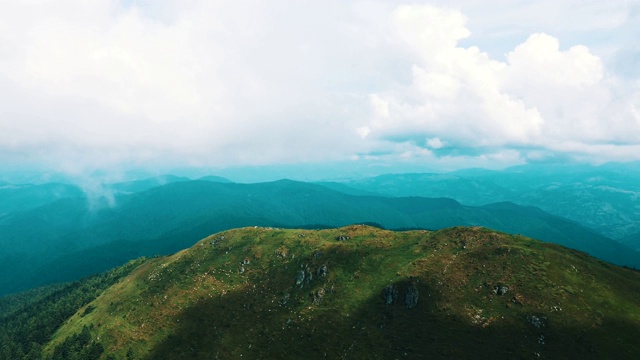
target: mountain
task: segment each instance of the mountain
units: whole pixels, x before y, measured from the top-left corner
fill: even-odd
[[[494,171],[479,169],[471,169],[442,174],[388,174],[370,178],[347,180],[340,184],[355,189],[392,196],[448,197],[467,205],[479,206],[490,203],[507,201],[526,206],[536,206],[552,214],[578,222],[608,237],[619,239],[631,234],[640,232],[640,209],[637,205],[640,198],[640,172],[635,168],[639,165],[634,164],[607,164],[600,166],[576,165],[554,165],[532,164],[509,168],[502,171]]]
[[[409,173],[405,174],[387,174],[369,178],[349,180],[344,181],[341,185],[364,191],[396,197],[418,196],[423,197],[445,197],[455,199],[463,204],[477,206],[494,202],[507,201],[512,198],[510,190],[495,183],[490,180],[485,180],[481,177],[471,176],[463,176],[452,174],[417,173]]]
[[[191,179],[186,177],[170,175],[163,175],[144,179],[105,185],[105,190],[115,194],[130,194],[145,191],[160,186],[176,182],[192,181]],[[223,183],[231,183],[231,181],[222,177],[210,175],[199,178],[198,180]]]
[[[0,218],[3,216],[13,212],[24,211],[42,206],[64,198],[79,197],[84,195],[83,191],[77,186],[59,183],[35,184],[12,184],[5,182],[0,184]]]
[[[362,190],[345,185],[341,183],[331,182],[317,182],[314,184],[320,185],[333,190],[346,194],[350,195],[363,196],[391,196],[378,193]]]
[[[67,199],[4,219],[0,223],[1,264],[0,295],[51,283],[72,280],[116,266],[134,258],[175,252],[212,233],[232,228],[257,225],[296,228],[322,228],[368,223],[391,229],[438,229],[461,225],[480,225],[502,231],[521,234],[575,248],[617,264],[640,267],[639,253],[570,221],[550,215],[539,209],[508,204],[491,205],[479,207],[465,206],[452,199],[411,197],[401,198],[349,195],[318,185],[287,180],[266,183],[242,184],[202,181],[177,181],[141,192],[116,197],[116,206],[111,207],[106,202],[91,208],[83,199]]]
[[[38,312],[19,311],[9,316],[23,320],[0,334],[3,350],[16,348],[47,359],[211,359],[338,358],[353,359],[440,358],[463,359],[491,358],[500,359],[529,358],[632,359],[640,358],[640,272],[604,263],[583,253],[552,244],[478,227],[458,227],[435,231],[393,232],[367,226],[351,226],[328,230],[304,230],[251,227],[226,231],[203,239],[190,248],[170,256],[145,260],[134,268],[100,280],[90,279],[95,286],[94,299],[81,301],[75,312],[49,331],[52,337],[20,347],[27,341],[15,334],[29,327]],[[35,302],[31,308],[57,309],[57,300]],[[104,290],[103,284],[109,279],[114,284]],[[58,298],[69,299],[60,289]]]
[[[632,248],[636,250],[636,251],[640,251],[640,233],[634,233],[636,234],[631,234],[620,240],[621,243],[624,244],[630,248]]]
[[[163,175],[144,179],[110,184],[105,187],[107,191],[115,193],[123,193],[127,194],[144,191],[155,187],[165,185],[169,183],[192,180],[188,178],[171,175]]]
[[[218,176],[214,176],[210,175],[211,176],[207,176],[199,178],[198,180],[214,182],[227,183],[232,183],[232,181],[226,178]]]

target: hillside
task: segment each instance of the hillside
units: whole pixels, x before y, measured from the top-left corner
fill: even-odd
[[[359,191],[365,191],[392,196],[448,197],[467,205],[479,206],[490,203],[508,201],[522,205],[538,207],[549,213],[578,222],[610,238],[619,239],[634,233],[640,232],[640,210],[637,206],[637,201],[640,195],[640,174],[632,164],[623,165],[607,164],[599,166],[558,164],[530,164],[497,171],[479,169],[467,169],[443,174],[425,173],[403,174],[388,174],[368,178],[345,180],[339,185]]]
[[[72,280],[117,266],[137,257],[172,253],[189,246],[209,234],[228,229],[253,225],[298,228],[337,227],[355,223],[374,223],[388,229],[440,229],[453,226],[483,226],[506,232],[517,233],[581,250],[616,264],[640,267],[640,254],[573,222],[550,215],[538,209],[505,203],[479,207],[465,206],[451,199],[410,197],[400,198],[348,195],[319,185],[285,180],[267,183],[241,184],[201,181],[178,181],[136,193],[116,197],[114,207],[105,203],[91,206],[84,198],[64,199],[42,207],[0,219],[0,273],[0,295],[50,283]]]
[[[629,235],[622,239],[620,239],[620,242],[626,245],[630,248],[632,248],[636,250],[636,251],[640,251],[640,233],[635,233]]]
[[[57,183],[37,184],[12,184],[0,182],[0,217],[7,214],[18,211],[23,211],[39,207],[64,198],[83,196],[83,192],[79,187],[71,185]]]
[[[329,230],[284,230],[268,228],[242,228],[213,235],[174,255],[149,260],[73,315],[56,333],[43,350],[50,358],[66,358],[78,353],[115,358],[168,359],[200,359],[343,358],[347,359],[444,358],[467,359],[482,357],[503,359],[526,358],[636,359],[640,357],[640,303],[640,273],[605,263],[584,254],[558,246],[483,228],[451,228],[435,232],[423,231],[393,232],[366,226],[352,226]]]

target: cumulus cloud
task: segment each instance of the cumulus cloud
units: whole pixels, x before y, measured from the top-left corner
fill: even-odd
[[[411,85],[397,91],[375,95],[376,102],[387,101],[390,109],[385,117],[377,114],[371,124],[371,131],[378,136],[396,138],[413,137],[417,132],[424,136],[438,136],[457,146],[494,146],[526,143],[539,133],[543,120],[535,108],[528,107],[521,100],[502,91],[500,78],[508,65],[491,59],[477,48],[463,48],[456,46],[459,40],[470,34],[464,25],[466,19],[459,13],[430,6],[402,6],[394,12],[393,19],[399,35],[409,48],[419,55],[411,69],[412,79]]]
[[[369,138],[386,139],[423,144],[419,139],[438,139],[459,148],[476,148],[479,152],[488,147],[493,148],[534,149],[531,156],[539,156],[541,149],[569,153],[586,159],[598,153],[600,161],[604,158],[629,160],[631,151],[640,140],[640,129],[637,114],[638,89],[631,83],[622,81],[606,71],[601,58],[592,54],[586,46],[576,45],[563,50],[558,39],[546,33],[534,33],[507,54],[504,61],[495,60],[476,47],[461,47],[459,41],[470,35],[465,19],[460,13],[428,5],[415,5],[398,7],[393,14],[393,22],[397,34],[407,47],[417,55],[411,69],[411,83],[401,87],[372,96],[372,117],[367,126]],[[379,110],[381,102],[385,104],[386,110],[383,117]],[[428,141],[422,146],[434,148]]]
[[[565,42],[554,30],[570,29],[576,35],[600,31],[610,35],[616,28],[628,28],[635,17],[631,9],[600,3],[579,7],[578,20],[567,23],[562,15],[576,8],[563,2],[491,2],[480,7],[476,1],[459,0],[440,5],[404,5],[399,1],[326,1],[316,3],[288,1],[239,1],[235,2],[187,1],[46,0],[35,2],[0,1],[0,164],[36,164],[76,174],[93,169],[160,164],[182,166],[224,166],[360,160],[438,164],[519,163],[544,154],[567,153],[587,159],[637,159],[636,145],[640,143],[640,92],[636,81],[608,68],[621,58],[618,52],[598,43],[588,47],[578,42]],[[498,19],[494,6],[510,15]]]

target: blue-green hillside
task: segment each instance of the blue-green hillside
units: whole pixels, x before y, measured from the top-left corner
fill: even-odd
[[[89,201],[85,198],[67,198],[32,210],[11,214],[0,219],[1,272],[0,293],[6,294],[44,284],[71,280],[116,266],[136,257],[171,253],[191,245],[200,238],[219,231],[244,226],[261,226],[311,228],[337,227],[352,224],[367,223],[390,229],[438,229],[454,226],[483,226],[502,231],[517,233],[581,250],[607,261],[622,265],[640,267],[640,257],[637,252],[568,220],[547,214],[539,209],[506,203],[476,207],[463,205],[455,200],[444,198],[359,196],[345,194],[320,185],[284,180],[266,183],[243,184],[202,181],[177,181],[136,193],[116,195],[114,203]]]

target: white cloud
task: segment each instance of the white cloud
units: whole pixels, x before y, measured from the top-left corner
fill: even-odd
[[[466,19],[460,12],[444,9],[429,5],[414,6],[408,5],[403,5],[394,10],[393,17],[393,21],[397,28],[398,33],[404,41],[412,45],[412,48],[418,52],[424,60],[428,60],[432,59],[437,60],[440,55],[447,52],[456,45],[458,41],[469,36],[470,32],[465,26]]]
[[[341,109],[354,101],[348,97],[337,98],[332,88],[336,82],[349,79],[330,80],[338,54],[326,57],[328,47],[345,45],[347,40],[332,42],[341,35],[334,19],[329,18],[333,5],[307,7],[284,3],[239,2],[235,5],[203,1],[181,2],[165,1],[126,6],[118,2],[104,0],[89,3],[82,1],[2,4],[0,23],[6,24],[0,47],[12,49],[0,55],[0,88],[14,99],[0,107],[0,150],[5,160],[19,154],[24,160],[58,162],[62,158],[73,164],[110,166],[123,160],[144,163],[148,161],[225,165],[240,162],[251,164],[347,157],[341,152],[350,147],[348,128],[342,129],[350,110]],[[288,11],[292,12],[283,20],[279,16]],[[328,29],[319,28],[327,20]]]
[[[410,7],[404,6],[396,10],[394,20],[398,36],[418,55],[411,69],[412,79],[410,84],[375,95],[379,102],[387,101],[388,109],[386,116],[382,117],[375,110],[369,124],[369,138],[402,140],[415,142],[416,136],[435,138],[458,147],[475,148],[479,151],[487,147],[537,148],[570,153],[583,158],[599,154],[598,158],[609,156],[613,159],[629,159],[629,152],[617,147],[614,143],[640,143],[640,130],[637,118],[638,89],[606,72],[602,60],[582,45],[575,45],[566,50],[561,49],[559,40],[548,34],[536,33],[507,54],[504,62],[495,60],[475,47],[460,47],[459,40],[469,35],[463,15],[430,6],[415,5]],[[580,144],[580,146],[564,146],[559,144]]]
[[[540,86],[565,86],[579,89],[596,84],[603,78],[603,67],[600,59],[590,53],[588,48],[580,45],[574,46],[566,51],[561,51],[558,39],[543,33],[537,33],[532,35],[523,43],[516,47],[514,51],[507,54],[507,60],[509,67],[508,81],[515,82],[523,82]]]
[[[537,148],[539,153],[564,152],[592,158],[634,158],[632,150],[640,142],[639,85],[609,69],[613,55],[622,47],[612,36],[617,28],[628,28],[629,3],[590,2],[581,8],[564,2],[488,1],[481,6],[477,1],[460,0],[432,5],[404,5],[399,1],[247,1],[227,2],[162,0],[158,1],[64,0],[29,2],[0,0],[0,163],[40,163],[74,173],[88,168],[171,163],[182,165],[249,165],[341,160],[381,153],[389,154],[384,161],[418,161],[445,164],[485,159],[507,163],[520,162],[527,154],[519,148]],[[589,41],[597,31],[614,40],[584,45],[575,39]],[[555,32],[574,38],[567,42]],[[505,54],[496,54],[496,49],[506,49]]]
[[[446,145],[443,141],[436,137],[437,138],[431,138],[426,140],[426,145],[431,148],[434,149],[440,149],[446,146]]]
[[[421,133],[427,136],[440,136],[459,146],[490,146],[526,143],[538,134],[543,121],[535,108],[527,107],[522,101],[502,91],[500,78],[507,65],[491,59],[475,47],[463,48],[456,46],[457,41],[468,34],[464,24],[464,17],[457,13],[428,6],[405,6],[395,10],[394,19],[401,38],[418,54],[417,62],[412,68],[412,83],[409,87],[390,92],[384,96],[377,94],[377,98],[387,97],[390,109],[385,119],[377,115],[371,123],[372,133],[380,136],[401,137]]]

